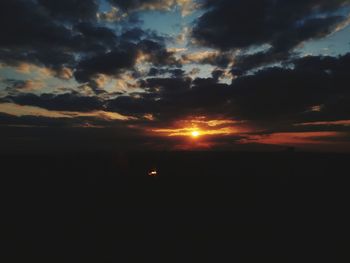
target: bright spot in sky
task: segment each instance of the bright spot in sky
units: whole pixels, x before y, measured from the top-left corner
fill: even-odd
[[[151,177],[157,177],[158,175],[158,174],[157,170],[153,169],[154,170],[149,171],[148,175]]]
[[[199,131],[194,131],[191,133],[192,137],[196,138],[197,137],[200,135]]]

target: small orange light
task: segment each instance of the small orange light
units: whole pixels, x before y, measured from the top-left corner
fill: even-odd
[[[151,170],[148,174],[149,176],[154,177],[158,176],[158,172],[155,170]]]

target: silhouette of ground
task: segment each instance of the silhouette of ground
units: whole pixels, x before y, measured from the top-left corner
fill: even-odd
[[[6,250],[14,263],[24,259],[46,262],[254,262],[265,260],[276,262],[315,262],[319,261],[340,262],[340,251],[348,249],[347,184],[346,177],[350,156],[345,154],[319,154],[290,152],[276,153],[185,152],[150,152],[144,153],[122,153],[49,155],[9,155],[1,157],[3,195],[4,207],[2,211],[6,222]],[[148,177],[148,171],[156,167],[159,177]]]

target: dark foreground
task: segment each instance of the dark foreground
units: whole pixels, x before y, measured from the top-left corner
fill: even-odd
[[[54,155],[14,155],[1,157],[2,215],[5,220],[2,236],[6,239],[4,250],[14,262],[144,262],[258,262],[262,261],[279,262],[349,262],[349,255],[345,257],[350,245],[349,231],[348,200],[350,155],[335,154],[279,153],[195,153],[84,154]],[[149,169],[157,169],[159,177],[147,177]]]

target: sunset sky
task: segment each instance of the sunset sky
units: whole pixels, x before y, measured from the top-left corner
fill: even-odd
[[[131,151],[136,150],[279,150],[292,146],[300,150],[321,151],[350,151],[350,0],[127,0],[1,0],[0,5],[0,136],[1,152],[99,150]]]

